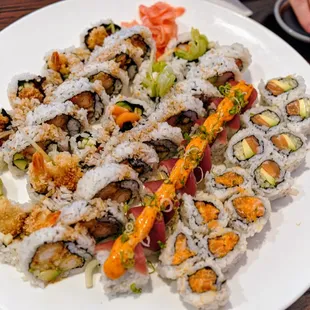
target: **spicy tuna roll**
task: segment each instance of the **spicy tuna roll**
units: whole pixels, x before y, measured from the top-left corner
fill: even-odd
[[[248,168],[249,167],[258,160],[265,157],[271,153],[272,148],[268,140],[265,139],[263,134],[255,129],[253,128],[251,129],[245,129],[240,131],[232,137],[228,144],[226,152],[226,157],[229,162],[236,165],[239,165],[244,168]]]
[[[274,105],[280,107],[284,104],[290,102],[295,99],[304,95],[306,88],[304,79],[300,76],[294,76],[290,75],[286,77],[280,77],[274,78],[266,82],[261,81],[258,87],[261,94],[263,103],[270,106]]]
[[[268,199],[262,196],[257,196],[250,192],[245,192],[233,196],[225,202],[224,206],[228,211],[230,215],[230,219],[229,226],[245,235],[247,237],[251,237],[260,232],[269,220],[271,209],[270,203]]]
[[[253,190],[260,195],[264,196],[271,200],[283,197],[289,194],[293,181],[291,177],[290,172],[285,169],[283,164],[283,160],[280,155],[276,153],[272,153],[272,154],[262,159],[251,166],[250,173],[253,177]]]
[[[301,134],[298,134],[288,129],[286,126],[282,125],[270,131],[268,135],[268,138],[271,142],[275,151],[282,157],[282,163],[287,171],[291,172],[296,169],[297,169],[300,164],[305,160],[307,149],[306,137]]]
[[[216,310],[228,303],[229,293],[225,278],[217,264],[210,260],[202,260],[188,269],[184,275],[177,280],[177,289],[185,303],[193,306],[198,309],[211,310]]]

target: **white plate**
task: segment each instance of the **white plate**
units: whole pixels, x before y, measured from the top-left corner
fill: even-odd
[[[228,309],[248,310],[255,309],[284,309],[300,296],[310,285],[310,251],[309,242],[310,230],[309,183],[310,173],[307,167],[303,166],[294,174],[299,195],[292,199],[280,200],[273,204],[273,211],[270,222],[261,234],[250,241],[247,254],[229,276],[229,286],[232,292]],[[125,0],[108,1],[98,0],[76,0],[60,2],[34,13],[20,20],[0,33],[0,103],[7,109],[9,106],[6,94],[6,86],[14,74],[25,72],[39,72],[43,64],[43,55],[52,48],[62,48],[79,43],[79,33],[92,22],[105,18],[110,17],[116,22],[133,20],[137,15],[138,2]],[[247,46],[253,55],[253,63],[245,77],[247,81],[257,84],[260,79],[294,73],[302,74],[310,86],[310,65],[289,46],[275,35],[255,22],[209,3],[197,1],[169,0],[171,4],[187,7],[187,13],[180,19],[181,30],[190,29],[191,25],[198,28],[212,40],[216,40],[223,44],[239,42]],[[86,290],[84,286],[84,277],[80,275],[50,286],[44,290],[31,288],[28,283],[23,282],[21,275],[12,268],[1,265],[0,270],[0,309],[55,309],[134,309],[138,310],[153,309],[182,309],[186,306],[180,301],[173,284],[168,284],[154,276],[151,289],[138,297],[120,297],[111,301],[107,300],[98,282],[94,289]],[[10,198],[22,201],[27,200],[23,181],[15,181],[6,174],[3,178]],[[155,1],[145,0],[143,4],[149,4]]]

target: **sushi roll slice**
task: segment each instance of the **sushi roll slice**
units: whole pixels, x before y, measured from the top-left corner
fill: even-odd
[[[120,131],[123,132],[130,130],[136,126],[140,123],[144,123],[147,117],[148,117],[154,112],[154,108],[152,105],[141,100],[130,97],[127,97],[120,95],[113,99],[107,109],[106,113],[107,117],[111,118],[119,128]]]
[[[197,262],[199,249],[196,244],[194,239],[193,232],[189,229],[180,221],[176,225],[173,233],[167,239],[165,248],[161,252],[159,259],[159,264],[157,270],[160,276],[164,278],[171,279],[176,279],[187,273],[193,265]]]
[[[307,135],[309,135],[310,131],[310,96],[306,96],[298,97],[300,98],[290,102],[289,101],[286,105],[282,106],[282,110],[287,122],[287,127],[293,131]]]
[[[247,249],[247,242],[245,236],[241,233],[237,231],[233,230],[229,228],[224,228],[213,232],[208,235],[204,236],[198,245],[207,250],[207,254],[210,258],[214,260],[217,265],[221,268],[222,272],[226,272],[234,265],[239,261]]]
[[[225,278],[217,264],[209,260],[202,260],[193,266],[191,266],[185,274],[177,280],[177,289],[183,301],[188,304],[193,306],[198,309],[211,310],[216,310],[228,303],[229,295],[229,290]]]
[[[186,94],[182,94],[170,99],[164,100],[159,104],[155,112],[150,118],[151,121],[158,122],[166,122],[173,127],[177,127],[181,129],[183,136],[185,133],[190,134],[194,125],[199,118],[205,115],[205,110],[204,110],[202,102],[196,98]]]
[[[230,215],[230,219],[229,226],[243,234],[246,237],[251,237],[260,232],[268,221],[271,213],[271,208],[270,201],[266,197],[254,195],[253,193],[249,192],[244,192],[233,196],[225,202],[224,206],[228,211]]]
[[[241,72],[236,64],[234,59],[225,57],[221,55],[220,56],[209,54],[208,53],[200,58],[200,61],[197,67],[192,67],[188,73],[186,77],[190,79],[193,78],[200,78],[208,81],[216,87],[224,85],[229,81],[234,80],[241,80]]]
[[[155,150],[150,146],[144,143],[138,142],[123,142],[115,147],[110,156],[106,160],[106,162],[114,162],[124,164],[129,166],[138,173],[139,177],[143,179],[157,167],[159,160],[158,156]]]
[[[240,191],[240,189],[251,189],[252,183],[252,179],[248,171],[239,167],[228,168],[224,165],[217,166],[213,166],[211,171],[205,175],[205,184],[207,191],[215,196],[222,201],[225,201],[226,199]]]
[[[114,238],[118,236],[122,233],[123,226],[126,222],[126,218],[121,210],[113,203],[107,204],[95,199],[89,203],[83,200],[75,201],[71,204],[62,208],[59,221],[62,225],[69,226],[67,225],[73,226],[74,224],[76,230],[83,229],[87,229],[88,233],[94,240],[97,243],[110,238]]]
[[[150,58],[152,53],[156,54],[156,48],[154,39],[153,39],[151,31],[147,27],[141,26],[134,26],[130,28],[124,28],[120,30],[120,31],[109,37],[105,41],[105,45],[109,46],[118,43],[124,42],[128,42],[135,47],[142,49],[142,56],[145,61]]]
[[[101,63],[93,63],[87,64],[84,68],[84,70],[80,72],[80,76],[88,79],[92,83],[98,83],[98,90],[104,91],[108,96],[115,96],[120,94],[127,95],[129,94],[129,78],[127,72],[120,68],[118,64],[112,61]]]
[[[109,199],[118,203],[127,203],[132,199],[140,197],[140,191],[142,190],[142,186],[137,174],[133,169],[126,165],[112,163],[108,163],[88,171],[84,175],[77,184],[77,188],[74,196],[75,200],[84,200],[88,201],[94,198],[100,198],[104,201]]]
[[[217,197],[200,192],[194,198],[189,195],[185,194],[183,196],[183,202],[181,206],[180,212],[183,223],[187,226],[194,232],[198,233],[207,234],[212,230],[227,226],[229,219],[227,212],[225,210],[221,201],[217,199]]]
[[[254,127],[264,132],[267,132],[276,127],[282,124],[284,121],[282,114],[280,110],[280,109],[273,107],[265,107],[261,106],[263,107],[255,107],[248,110],[242,115],[241,114],[241,119],[243,123],[244,126],[250,128],[250,127]]]
[[[265,139],[263,133],[253,128],[251,129],[245,129],[240,131],[232,137],[228,144],[226,152],[226,158],[231,164],[239,165],[244,168],[248,168],[254,163],[270,154],[272,150],[272,148],[269,141]]]
[[[258,87],[261,94],[263,103],[266,105],[272,106],[274,105],[280,107],[284,104],[292,101],[299,97],[302,97],[305,93],[306,89],[305,80],[300,76],[296,76],[291,75],[284,77],[280,77],[274,78],[266,82],[261,81]]]
[[[91,27],[84,30],[80,37],[82,47],[92,51],[97,47],[98,47],[102,46],[105,42],[105,40],[107,37],[112,35],[121,29],[121,27],[116,24],[111,20],[100,20],[100,21],[91,25]]]
[[[298,134],[288,129],[286,126],[282,125],[270,131],[268,135],[268,138],[271,142],[274,148],[274,151],[278,153],[282,158],[282,164],[284,165],[284,169],[291,172],[298,168],[302,163],[305,159],[307,151],[306,148],[307,148],[306,137],[301,134]]]
[[[34,74],[28,73],[18,75],[14,76],[9,85],[7,91],[9,100],[12,105],[20,103],[22,99],[36,100],[41,103],[44,101],[46,95],[45,93],[44,86],[46,82],[45,78]]]
[[[68,151],[68,138],[65,132],[64,132],[59,128],[53,125],[44,124],[38,126],[24,127],[22,131],[18,131],[8,140],[3,145],[3,152],[4,160],[7,164],[10,171],[13,175],[18,176],[24,175],[32,161],[33,154],[38,150],[33,145],[31,141],[38,145],[43,150],[47,153],[58,151]]]
[[[103,287],[104,292],[110,297],[112,297],[118,294],[138,294],[143,293],[144,289],[150,280],[150,276],[148,271],[147,262],[144,254],[142,245],[139,243],[135,249],[134,258],[130,266],[126,265],[126,273],[119,278],[114,280],[109,279],[105,274],[103,270],[103,266],[105,262],[109,255],[111,249],[113,245],[114,241],[113,240],[100,244],[96,246],[96,259],[100,262],[101,266],[101,276],[100,281]]]
[[[25,126],[32,126],[39,125],[43,123],[46,123],[60,128],[64,131],[68,132],[71,137],[89,128],[89,124],[87,118],[87,111],[83,109],[79,109],[76,105],[69,101],[64,103],[59,102],[55,102],[48,105],[41,105],[36,108],[32,111],[28,112],[26,119]]]
[[[87,114],[88,120],[92,123],[100,119],[104,112],[105,107],[108,103],[108,97],[104,91],[99,95],[96,91],[95,85],[91,83],[85,78],[81,78],[77,80],[68,80],[61,84],[54,92],[53,97],[55,102],[62,102],[71,101],[75,105],[80,108],[87,110]]]
[[[256,162],[251,166],[250,173],[253,177],[253,189],[256,193],[269,199],[274,200],[285,196],[289,194],[293,181],[290,172],[285,169],[283,163],[283,159],[279,154],[273,153],[270,155],[265,157],[259,161]]]
[[[212,49],[207,53],[210,54],[223,55],[224,57],[231,58],[234,60],[239,69],[242,73],[246,71],[252,62],[251,55],[248,49],[243,46],[243,45],[239,43],[235,43],[231,45],[227,45],[217,46],[213,49]]]
[[[45,64],[42,71],[43,76],[46,76],[47,82],[53,86],[59,85],[68,78],[72,78],[76,76],[83,68],[84,62],[88,60],[90,53],[87,49],[81,48],[77,48],[73,46],[68,48],[60,50],[52,50],[46,53],[44,58]]]
[[[45,228],[37,231],[24,239],[19,249],[19,257],[21,270],[32,285],[43,288],[47,285],[55,282],[67,277],[83,272],[88,261],[90,261],[94,252],[94,243],[90,237],[82,232],[79,232],[71,228],[57,226],[52,228]]]

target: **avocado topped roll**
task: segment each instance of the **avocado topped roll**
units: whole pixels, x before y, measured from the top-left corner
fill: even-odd
[[[12,105],[20,103],[23,99],[34,100],[39,101],[37,102],[43,103],[46,95],[45,92],[46,82],[46,78],[33,74],[25,73],[14,76],[9,85],[7,90],[9,99]]]
[[[87,111],[83,109],[80,109],[70,101],[63,103],[59,102],[55,102],[48,105],[41,105],[36,108],[32,111],[28,112],[26,119],[26,126],[32,126],[39,125],[43,123],[46,123],[60,128],[64,131],[68,132],[71,137],[83,131],[89,127],[87,119]]]
[[[207,250],[207,255],[216,262],[217,265],[221,268],[222,272],[226,272],[235,264],[239,261],[247,249],[247,244],[245,236],[241,233],[237,231],[233,230],[229,228],[224,228],[210,233],[210,234],[202,237],[199,244],[202,247]]]
[[[145,60],[150,58],[152,52],[156,54],[156,48],[155,43],[153,39],[151,31],[146,27],[138,25],[140,26],[134,26],[130,28],[124,28],[117,32],[113,35],[109,36],[105,41],[106,46],[112,45],[116,43],[125,42],[123,41],[129,42],[133,46],[138,48],[142,50],[142,58]]]
[[[283,158],[279,155],[275,153],[271,153],[273,154],[266,156],[261,160],[254,163],[251,167],[250,174],[253,175],[254,182],[253,183],[253,190],[258,194],[266,197],[271,200],[274,200],[288,195],[292,185],[292,179],[289,171],[286,171],[283,164]]]
[[[228,144],[226,152],[226,157],[229,162],[236,165],[239,165],[244,168],[247,168],[251,166],[251,164],[264,157],[270,154],[272,150],[272,148],[268,140],[266,140],[261,132],[254,129],[245,129],[240,131],[232,137]]]
[[[224,165],[217,166],[213,166],[211,171],[206,174],[205,181],[206,188],[208,192],[214,195],[223,202],[225,200],[242,189],[250,189],[252,184],[252,179],[248,171],[239,167],[234,167],[228,168]]]
[[[300,164],[305,160],[306,154],[306,137],[301,134],[298,134],[288,129],[285,125],[282,125],[272,130],[268,134],[268,138],[271,142],[275,151],[283,158],[282,162],[285,169],[291,172],[296,169],[297,169]]]
[[[32,160],[33,154],[37,151],[33,144],[37,145],[47,153],[51,152],[68,150],[68,138],[65,132],[53,125],[44,124],[38,126],[24,127],[22,131],[18,131],[8,140],[3,145],[3,152],[4,160],[8,165],[9,169],[14,175],[19,176],[25,174]]]
[[[192,231],[185,226],[180,220],[174,228],[174,232],[169,236],[166,242],[166,246],[161,252],[159,259],[159,264],[157,270],[160,276],[164,278],[171,279],[176,279],[185,274],[189,268],[193,266],[197,262],[198,258],[198,253],[199,249],[196,244],[194,238]]]
[[[266,197],[254,195],[252,192],[246,192],[234,195],[230,199],[226,201],[224,205],[230,215],[230,219],[229,226],[243,234],[246,237],[251,237],[260,232],[268,221],[271,213],[271,208],[269,200]]]
[[[293,101],[291,101],[286,104],[282,106],[282,112],[286,119],[288,128],[296,132],[301,133],[307,135],[309,134],[310,126],[310,96],[305,95]]]
[[[250,127],[254,127],[262,131],[267,132],[283,123],[283,116],[280,110],[280,109],[273,107],[255,107],[248,110],[243,114],[241,115],[241,119],[243,123],[243,125],[250,128]]]
[[[108,102],[108,97],[104,91],[98,92],[94,84],[89,82],[86,78],[82,78],[75,80],[68,80],[60,85],[55,91],[53,95],[54,102],[63,102],[70,101],[79,108],[87,110],[87,114],[88,120],[92,123],[100,119],[104,112],[105,106]]]
[[[183,202],[181,206],[180,212],[182,220],[186,226],[187,226],[193,231],[199,233],[207,234],[212,231],[221,228],[226,227],[228,223],[229,219],[228,215],[226,211],[223,206],[222,202],[215,196],[200,192],[193,198],[192,196],[185,194],[183,196]]]
[[[122,28],[116,24],[111,20],[103,20],[91,25],[91,27],[84,30],[80,37],[81,39],[81,45],[83,48],[87,48],[88,50],[93,51],[96,47],[100,47],[101,46],[105,43],[105,39],[119,31]]]
[[[225,278],[217,264],[211,260],[207,260],[201,259],[199,262],[187,269],[184,275],[177,280],[177,290],[184,302],[195,307],[195,308],[209,310],[218,309],[228,303],[229,293]]]
[[[76,191],[74,195],[75,199],[84,200],[88,201],[94,198],[99,198],[104,201],[109,199],[118,203],[128,203],[136,198],[139,199],[142,192],[142,185],[137,174],[133,169],[126,165],[112,163],[108,163],[88,171],[83,176],[78,183]]]
[[[261,81],[258,87],[261,94],[263,103],[270,106],[275,105],[279,107],[284,104],[290,102],[296,98],[300,97],[305,94],[306,87],[304,79],[300,76],[288,75],[290,76],[274,78],[264,83],[264,81]]]
[[[70,228],[66,228],[59,226],[51,228],[45,228],[37,231],[24,239],[19,250],[20,266],[22,271],[33,286],[44,288],[47,285],[53,283],[67,277],[83,272],[87,262],[91,259],[94,252],[94,243],[90,237],[83,230],[79,231]]]

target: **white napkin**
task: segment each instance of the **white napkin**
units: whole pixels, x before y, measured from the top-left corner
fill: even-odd
[[[234,11],[244,16],[250,16],[254,13],[243,4],[238,0],[205,0],[214,3],[221,6],[225,7]]]

